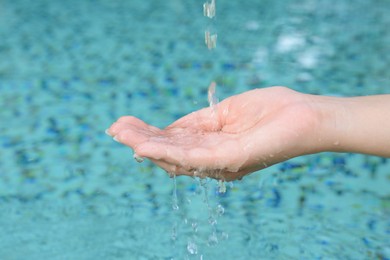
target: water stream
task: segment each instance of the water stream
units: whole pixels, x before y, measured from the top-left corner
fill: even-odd
[[[175,174],[171,175],[173,179],[172,206],[173,209],[176,213],[177,217],[181,217],[185,226],[189,231],[186,238],[187,242],[186,247],[187,255],[187,259],[191,259],[195,257],[199,257],[199,259],[203,259],[203,255],[201,253],[201,247],[205,245],[210,246],[215,246],[219,243],[219,239],[224,240],[228,239],[228,235],[226,232],[222,231],[217,228],[218,219],[225,213],[225,208],[222,206],[217,196],[217,205],[213,206],[209,198],[210,189],[209,184],[210,182],[214,182],[214,180],[207,178],[207,173],[197,169],[194,174],[196,182],[196,190],[199,191],[193,193],[199,198],[200,196],[206,210],[202,212],[207,214],[207,221],[210,228],[208,235],[200,234],[199,229],[202,228],[203,232],[205,227],[198,227],[202,222],[201,216],[197,214],[191,215],[190,212],[183,210],[181,212],[177,195],[177,182]],[[218,99],[216,94],[217,82],[212,81],[208,88],[208,102],[211,109],[212,117],[217,116],[217,109]],[[203,4],[204,12],[204,16],[213,19],[216,14],[216,0],[210,1]],[[209,50],[214,49],[216,46],[217,35],[211,33],[210,29],[205,30],[205,43]],[[216,195],[226,193],[226,186],[224,180],[219,180]],[[176,241],[178,234],[178,222],[176,221],[172,228],[172,240]],[[187,199],[188,207],[194,206],[192,200],[197,198],[190,199]]]
[[[212,26],[211,24],[205,31],[205,43],[209,50],[216,48],[217,40],[217,34],[213,32],[215,31]],[[216,0],[211,0],[211,2],[209,4],[208,2],[204,3],[203,7],[204,15],[205,16],[211,19],[212,19],[215,17],[216,13]]]

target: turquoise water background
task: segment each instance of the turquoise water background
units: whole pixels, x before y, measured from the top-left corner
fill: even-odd
[[[183,115],[207,105],[207,87],[213,79],[218,83],[217,94],[220,99],[251,89],[277,85],[283,85],[306,93],[348,96],[390,93],[390,15],[390,0],[333,0],[237,1],[217,0],[217,17],[211,21],[203,16],[203,1],[196,0],[142,1],[113,0],[57,1],[0,0],[0,259],[223,259],[347,259],[390,259],[390,159],[364,155],[326,153],[297,158],[269,168],[228,185],[226,194],[219,194],[216,181],[206,181],[209,205],[205,201],[204,189],[195,178],[177,178],[178,211],[172,209],[174,185],[166,173],[146,161],[139,165],[133,160],[131,150],[113,141],[103,132],[121,115],[134,115],[162,128]],[[207,27],[218,33],[217,48],[209,52],[204,42],[204,33]],[[196,243],[196,252],[188,247]],[[210,225],[210,217],[218,223]],[[209,239],[215,232],[217,240]]]

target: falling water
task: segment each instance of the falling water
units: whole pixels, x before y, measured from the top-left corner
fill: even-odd
[[[191,230],[191,234],[187,236],[186,250],[188,259],[195,256],[199,257],[203,259],[201,252],[202,240],[209,246],[214,246],[218,244],[220,240],[225,240],[229,237],[227,233],[217,229],[217,219],[224,214],[225,209],[218,201],[217,206],[213,206],[209,199],[209,189],[208,184],[211,179],[207,178],[209,172],[201,170],[194,171],[194,176],[197,181],[197,185],[199,192],[197,195],[203,193],[202,198],[203,203],[206,207],[208,216],[207,221],[211,228],[211,229],[206,241],[202,239],[198,231],[198,227],[200,220],[197,215],[196,217],[189,215],[185,208],[181,209],[179,207],[177,192],[176,174],[172,174],[173,182],[172,207],[178,217],[179,214],[183,217],[185,226]],[[212,81],[208,88],[208,102],[211,109],[212,117],[218,120],[217,116],[218,100],[216,93],[217,83]],[[211,0],[211,2],[206,2],[203,6],[204,16],[213,19],[216,14],[216,0]],[[205,30],[205,42],[208,49],[210,50],[216,48],[217,34],[215,33],[211,33],[210,29]],[[224,180],[218,180],[218,193],[221,194],[226,192],[226,188]],[[172,239],[174,242],[177,238],[178,222],[175,223],[172,229]],[[186,201],[191,205],[191,200],[189,199]]]
[[[218,120],[217,115],[217,109],[218,99],[216,95],[216,84],[214,81],[209,85],[208,92],[208,99],[209,105],[212,109],[212,117],[215,117],[215,120]],[[219,193],[224,193],[226,192],[226,188],[225,184],[223,180],[219,180],[218,185],[219,189]]]
[[[212,109],[212,116],[216,118],[217,111],[218,97],[217,99],[216,93],[216,89],[217,85],[214,81],[209,85],[208,92],[208,99],[209,105]],[[204,16],[208,17],[208,18],[212,19],[215,17],[216,13],[216,0],[211,0],[211,2],[210,3],[206,2],[203,6]],[[210,29],[205,30],[205,42],[208,49],[212,49],[216,47],[217,35],[218,34],[211,34]],[[226,191],[226,187],[223,180],[220,180],[218,184],[219,186],[219,193],[225,193]],[[218,121],[218,118],[214,119]]]
[[[217,38],[217,34],[212,32],[211,25],[210,28],[206,29],[205,34],[205,43],[209,50],[216,48]],[[216,13],[216,4],[215,0],[211,0],[211,1],[209,4],[208,2],[204,3],[203,7],[204,15],[205,16],[211,19],[212,19],[215,17]]]
[[[209,50],[210,49],[216,48],[217,39],[217,35],[216,33],[212,34],[211,29],[207,29],[205,32],[205,43]]]
[[[176,175],[174,172],[171,176],[173,180],[173,184],[172,201],[172,208],[176,213],[179,209],[177,194],[177,186]],[[171,238],[173,242],[175,242],[177,238],[177,234],[178,224],[176,220],[172,228]]]
[[[173,210],[179,210],[178,200],[177,195],[177,187],[176,174],[172,174],[173,181],[174,187],[172,195],[172,206]]]
[[[209,85],[208,92],[208,98],[209,106],[215,110],[216,108],[217,103],[218,105],[218,100],[216,96],[216,84],[217,83],[213,82]]]
[[[211,0],[211,2],[209,3],[204,3],[203,8],[204,12],[204,16],[206,16],[210,18],[213,18],[214,17],[216,13],[216,9],[215,0]]]

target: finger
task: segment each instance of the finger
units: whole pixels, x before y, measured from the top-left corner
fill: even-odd
[[[216,131],[221,129],[221,118],[216,107],[215,109],[209,108],[204,108],[197,111],[189,114],[179,119],[167,127],[166,129],[179,128],[186,128],[199,129],[207,131]]]
[[[152,126],[137,118],[133,116],[123,116],[118,119],[106,132],[111,135],[114,136],[118,134],[121,131],[125,129],[129,126],[134,126],[140,128],[148,129],[156,131],[159,130],[157,127]]]
[[[133,149],[138,145],[142,143],[146,142],[153,136],[159,135],[153,130],[148,129],[150,128],[141,128],[131,125],[127,125],[122,129],[114,135],[115,140],[128,146],[132,147]]]
[[[142,120],[134,116],[122,116],[116,121],[118,122],[125,123],[142,127],[150,126]]]
[[[205,147],[195,146],[197,147],[188,147],[172,142],[168,142],[163,137],[160,142],[151,141],[151,139],[136,146],[135,151],[138,156],[145,157],[155,160],[163,161],[172,165],[176,165],[188,169],[192,168],[195,169],[225,169],[232,172],[236,172],[247,162],[249,155],[247,154],[237,152],[236,148],[241,146],[236,140],[231,140]]]
[[[120,132],[125,130],[129,128],[130,125],[126,123],[122,123],[117,121],[118,122],[113,123],[106,131],[109,135],[114,136],[115,136]]]

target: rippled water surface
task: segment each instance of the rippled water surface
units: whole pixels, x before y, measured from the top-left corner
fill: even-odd
[[[218,33],[218,47],[210,51],[205,44],[205,30],[210,22],[203,15],[203,1],[172,0],[168,1],[101,1],[0,0],[0,213],[0,254],[2,259],[222,259],[357,259],[390,259],[390,159],[353,154],[337,154],[327,153],[297,158],[251,175],[238,182],[226,185],[226,193],[219,193],[218,182],[180,177],[174,182],[167,174],[146,161],[140,164],[134,161],[131,150],[113,141],[103,131],[120,116],[131,114],[161,128],[193,110],[208,106],[207,93],[210,82],[216,81],[219,100],[250,89],[282,84],[306,93],[340,95],[360,95],[389,92],[390,38],[390,2],[378,0],[347,0],[219,1],[213,27]]]

